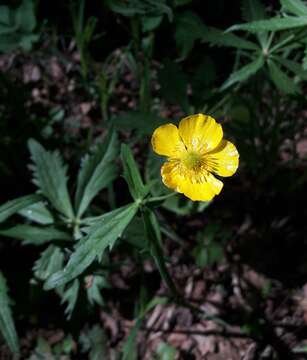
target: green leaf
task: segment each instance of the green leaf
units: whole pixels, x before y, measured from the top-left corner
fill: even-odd
[[[94,325],[89,331],[85,333],[81,333],[79,341],[82,345],[82,352],[89,352],[88,357],[89,360],[94,360],[109,359],[108,352],[108,344],[107,337],[103,329],[98,326],[100,325]]]
[[[193,12],[189,11],[186,11],[181,14],[177,15],[175,19],[176,30],[175,31],[175,39],[177,46],[179,50],[179,56],[181,60],[186,58],[193,48],[195,41],[202,38],[206,30],[206,28],[202,21],[200,17]]]
[[[36,25],[36,20],[34,10],[34,3],[30,0],[23,0],[21,4],[16,10],[14,16],[15,14],[15,22],[18,27],[19,31],[24,32],[32,32],[34,29]]]
[[[94,197],[114,179],[116,174],[116,167],[115,160],[117,153],[118,143],[116,135],[113,130],[102,143],[98,145],[92,150],[91,154],[86,156],[82,161],[80,170],[78,175],[76,196],[75,197],[75,207],[77,212],[77,216],[81,217],[84,212],[87,208]]]
[[[299,17],[288,16],[283,18],[279,17],[272,18],[267,20],[261,20],[252,22],[245,24],[241,24],[230,27],[227,31],[232,31],[239,30],[248,31],[254,33],[265,31],[277,31],[307,26],[307,16],[303,16]]]
[[[21,224],[5,230],[0,230],[0,235],[7,237],[23,240],[23,245],[29,244],[38,246],[54,240],[71,240],[71,236],[65,232],[57,229],[51,226],[41,227],[23,224]]]
[[[264,59],[262,55],[260,55],[260,56],[250,63],[244,66],[238,70],[232,73],[230,76],[223,85],[222,84],[221,90],[225,90],[226,89],[232,85],[238,82],[242,82],[246,80],[251,76],[261,69],[264,64]]]
[[[153,211],[148,208],[144,207],[142,210],[142,215],[144,226],[145,233],[152,256],[154,259],[157,267],[163,280],[168,287],[174,297],[178,297],[178,293],[175,285],[169,273],[165,263],[163,251],[161,244],[161,232],[159,224]]]
[[[106,0],[105,2],[108,7],[113,11],[124,16],[131,17],[139,15],[159,15],[166,14],[171,22],[172,20],[172,9],[167,5],[165,0],[146,1],[138,0],[127,0],[129,1],[121,0]]]
[[[124,171],[124,177],[128,185],[131,195],[134,200],[140,200],[144,198],[148,193],[149,187],[144,185],[137,165],[133,157],[132,153],[130,149],[126,144],[122,144],[121,149],[121,158],[123,163]]]
[[[44,281],[56,272],[62,269],[64,260],[64,255],[59,247],[51,245],[41,253],[40,258],[36,261],[34,265],[33,270],[35,277],[39,279]]]
[[[148,113],[135,111],[130,111],[119,115],[111,119],[112,123],[117,130],[126,131],[136,130],[141,136],[147,135],[151,135],[155,128],[167,122],[166,120],[152,113]]]
[[[35,204],[29,206],[19,211],[18,214],[30,220],[39,224],[45,225],[49,225],[53,223],[54,221],[53,215],[51,213],[47,208],[44,203],[42,201]]]
[[[159,70],[158,75],[158,79],[160,86],[160,92],[163,98],[169,103],[179,105],[183,110],[187,112],[189,107],[188,97],[187,92],[188,83],[188,79],[182,70],[179,64],[176,63],[169,60],[166,60],[164,64],[162,69]]]
[[[265,8],[262,2],[258,0],[243,0],[242,3],[242,16],[244,20],[248,22],[265,19],[267,17],[266,14]]]
[[[233,34],[224,32],[224,31],[217,29],[213,27],[207,27],[207,28],[203,35],[201,39],[203,43],[204,42],[208,42],[213,45],[217,46],[221,46],[232,47],[240,49],[255,50],[259,49],[259,48],[256,44],[252,42],[239,37]]]
[[[63,165],[60,155],[57,151],[51,152],[46,151],[37,141],[30,139],[28,143],[29,148],[34,165],[32,169],[34,173],[34,178],[33,182],[40,188],[42,192],[50,201],[55,208],[69,219],[73,219],[74,215],[67,187],[67,167]]]
[[[3,25],[8,26],[9,26],[11,22],[11,12],[9,7],[4,5],[1,5],[0,8],[0,33]]]
[[[15,328],[11,311],[10,306],[10,300],[8,295],[8,291],[5,278],[0,271],[0,331],[11,350],[11,351],[15,353],[19,353],[19,347],[17,334]]]
[[[268,62],[269,69],[269,73],[271,78],[274,83],[280,90],[286,94],[292,94],[299,93],[300,91],[299,87],[295,84],[293,80],[288,77],[280,68],[279,66],[272,61]]]
[[[282,65],[288,69],[296,75],[301,79],[303,80],[307,80],[307,73],[303,66],[295,61],[281,57],[282,56],[274,56],[274,60],[275,59]]]
[[[157,350],[157,355],[159,356],[159,360],[175,360],[177,353],[176,349],[173,347],[167,344],[168,343],[161,342],[158,347]]]
[[[248,22],[250,22],[265,19],[266,17],[266,13],[265,8],[260,0],[243,0],[242,5],[242,15],[244,19]],[[268,36],[267,32],[263,32],[261,33],[257,33],[257,37],[263,49],[266,46],[267,42]]]
[[[65,311],[66,316],[68,320],[71,318],[73,311],[75,308],[78,298],[80,283],[78,279],[76,279],[70,284],[69,284],[61,294],[62,298],[61,302],[62,304],[67,303],[67,305]]]
[[[143,32],[148,32],[152,31],[158,27],[161,23],[163,18],[163,16],[159,15],[161,16],[150,16],[142,17],[142,28]]]
[[[103,307],[104,303],[104,302],[103,298],[101,294],[101,289],[110,287],[105,277],[100,275],[92,275],[88,276],[89,280],[89,284],[86,288],[87,297],[89,301],[89,302],[92,306],[96,304],[95,303]]]
[[[300,0],[280,0],[283,9],[298,16],[307,16],[307,7],[306,2],[304,2]]]
[[[135,215],[138,208],[137,204],[133,203],[105,214],[101,219],[101,221],[99,225],[93,227],[89,234],[85,238],[80,239],[64,270],[56,273],[46,282],[45,287],[46,290],[60,286],[70,281],[82,273],[86,268],[90,266],[95,259],[100,258],[107,247],[112,248],[117,239],[123,232]]]
[[[40,201],[41,201],[41,196],[40,196],[36,194],[31,194],[33,195],[27,195],[7,202],[0,206],[0,222],[4,221],[12,215],[25,208]]]

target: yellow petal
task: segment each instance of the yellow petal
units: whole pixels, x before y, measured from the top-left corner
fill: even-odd
[[[197,183],[192,183],[188,180],[185,181],[179,184],[179,188],[184,195],[194,201],[208,201],[212,200],[215,195],[216,195],[210,183],[209,182]]]
[[[186,151],[183,143],[179,135],[178,129],[175,125],[171,124],[167,124],[159,127],[155,130],[152,136],[151,141],[153,149],[157,154],[175,158],[181,156],[181,153]]]
[[[163,183],[169,188],[170,188],[178,192],[181,192],[178,188],[178,184],[184,181],[184,177],[180,175],[180,173],[179,168],[177,163],[173,161],[166,161],[161,168],[161,174]]]
[[[193,151],[204,153],[212,150],[217,147],[221,140],[223,136],[223,132],[222,128],[220,124],[216,123],[215,119],[209,116],[201,114],[189,116],[180,121],[179,128],[179,134],[182,139],[188,150]]]
[[[226,140],[222,140],[218,147],[209,153],[205,155],[207,167],[208,171],[212,172],[218,175],[225,177],[232,176],[236,171],[238,167],[239,163],[239,154],[234,144]]]
[[[179,161],[168,161],[162,166],[161,171],[162,179],[164,184],[168,187],[178,192],[182,193],[189,198],[194,201],[210,201],[215,195],[219,194],[223,186],[223,184],[220,180],[216,179],[213,175],[207,172],[202,177],[202,174],[194,174],[194,175],[190,172],[185,173],[184,167],[182,165]]]

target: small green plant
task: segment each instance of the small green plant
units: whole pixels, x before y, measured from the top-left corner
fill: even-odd
[[[26,51],[31,50],[33,43],[37,41],[40,35],[34,33],[36,25],[36,19],[34,9],[34,4],[32,0],[22,0],[21,4],[16,9],[9,6],[3,5],[0,6],[0,52],[10,52],[20,48]]]

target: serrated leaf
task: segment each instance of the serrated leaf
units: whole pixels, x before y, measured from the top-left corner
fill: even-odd
[[[300,92],[299,87],[295,84],[293,80],[288,77],[280,68],[280,67],[273,62],[274,61],[269,61],[268,65],[269,67],[269,73],[271,78],[274,83],[280,90],[286,94],[294,94]]]
[[[104,276],[96,275],[91,275],[87,278],[90,278],[89,283],[90,283],[86,288],[87,297],[89,301],[92,306],[96,304],[95,303],[103,307],[104,303],[104,302],[103,298],[101,294],[101,289],[106,288],[110,287],[109,286],[105,277]]]
[[[158,71],[158,79],[160,86],[160,92],[163,98],[169,103],[179,105],[183,110],[187,112],[189,107],[188,96],[187,92],[188,82],[188,78],[178,63],[168,60],[163,63],[163,68]]]
[[[124,169],[124,177],[128,185],[131,195],[134,200],[141,200],[147,195],[149,191],[149,187],[144,185],[143,181],[141,176],[137,165],[130,149],[126,144],[122,144],[121,149],[121,157]]]
[[[189,11],[185,11],[184,13],[178,15],[175,19],[176,23],[175,38],[176,43],[179,50],[179,56],[181,60],[186,58],[192,49],[196,40],[201,39],[205,32],[206,28],[199,16],[193,12]]]
[[[51,213],[47,208],[43,202],[42,201],[35,204],[29,206],[19,211],[18,214],[34,222],[44,225],[49,225],[53,223],[54,221],[53,215]]]
[[[23,209],[40,201],[41,201],[42,197],[41,196],[36,194],[31,194],[33,195],[27,195],[7,202],[0,206],[0,222],[4,221],[12,215]]]
[[[277,31],[295,28],[301,27],[307,25],[307,16],[293,17],[295,16],[289,16],[284,18],[278,17],[273,18],[266,20],[261,20],[252,22],[245,24],[241,24],[235,25],[230,27],[227,31],[232,31],[239,30],[248,31],[254,33],[265,31]]]
[[[63,231],[57,229],[51,226],[41,227],[23,224],[21,224],[5,230],[0,230],[0,235],[7,237],[23,240],[24,245],[29,244],[38,246],[54,240],[71,240],[71,236],[67,233]]]
[[[61,269],[62,269],[64,260],[64,255],[59,247],[51,245],[42,252],[39,259],[35,263],[33,268],[34,276],[41,280],[45,280],[53,274]]]
[[[46,151],[38,142],[31,138],[28,143],[29,148],[34,165],[32,168],[34,174],[34,178],[33,182],[38,186],[44,195],[48,198],[51,203],[57,210],[68,218],[73,219],[74,215],[67,187],[67,168],[63,163],[59,153],[57,151],[51,152]]]
[[[138,208],[137,204],[133,203],[105,214],[101,219],[99,225],[93,227],[92,231],[84,238],[80,239],[64,270],[56,273],[46,282],[45,287],[46,290],[60,286],[70,281],[82,273],[85,269],[91,265],[93,261],[99,257],[101,257],[106,248],[112,248],[116,241],[136,214]]]
[[[75,207],[77,212],[77,216],[80,218],[89,205],[94,197],[114,179],[116,174],[116,165],[114,161],[117,154],[118,143],[116,134],[112,131],[108,136],[103,143],[99,144],[92,150],[91,154],[86,156],[82,161],[80,170],[78,176],[77,185],[77,189],[75,197]]]
[[[240,49],[255,50],[259,49],[259,48],[256,44],[252,42],[239,37],[233,34],[225,32],[216,28],[212,27],[207,27],[207,28],[203,35],[201,39],[203,43],[204,42],[208,42],[213,45],[217,46],[221,46],[232,47]]]
[[[306,2],[304,2],[300,0],[280,0],[283,9],[298,16],[307,16],[307,7]]]
[[[251,76],[261,69],[264,64],[264,60],[262,55],[259,56],[259,57],[250,63],[244,66],[238,70],[232,73],[230,76],[223,85],[222,84],[221,90],[225,90],[226,89],[232,85],[238,82],[242,82],[246,80]]]
[[[0,331],[11,350],[11,351],[15,353],[19,353],[19,348],[18,339],[10,307],[10,300],[8,295],[8,291],[5,278],[0,271]]]
[[[75,308],[78,298],[80,283],[78,279],[76,279],[64,289],[61,295],[62,299],[61,302],[62,304],[67,303],[65,311],[66,316],[68,320],[71,318],[73,311]]]

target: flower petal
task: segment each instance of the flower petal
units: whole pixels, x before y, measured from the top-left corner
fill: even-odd
[[[209,116],[200,114],[189,116],[181,120],[179,126],[179,134],[182,139],[188,150],[193,151],[204,153],[212,150],[217,147],[221,140],[223,136],[223,132],[222,128],[220,124],[216,123],[215,119]]]
[[[168,161],[162,166],[161,171],[162,179],[164,184],[168,187],[180,193],[182,193],[189,198],[194,201],[210,201],[215,195],[219,194],[223,186],[223,183],[208,172],[202,177],[203,181],[199,182],[200,176],[195,176],[188,174],[191,176],[185,176],[183,172],[179,162],[173,161]]]
[[[183,180],[184,182],[184,178],[180,173],[179,168],[175,162],[173,161],[166,161],[161,168],[161,174],[163,183],[169,188],[170,188],[178,192],[182,192],[178,190],[178,186]]]
[[[155,130],[152,136],[151,141],[153,149],[157,154],[175,158],[180,157],[182,152],[186,152],[185,147],[179,135],[178,129],[175,125],[171,124],[167,124],[159,127]]]
[[[207,169],[211,172],[224,177],[232,176],[236,171],[238,167],[239,163],[239,154],[234,144],[226,140],[222,140],[218,147],[209,153],[205,155],[206,157]]]

